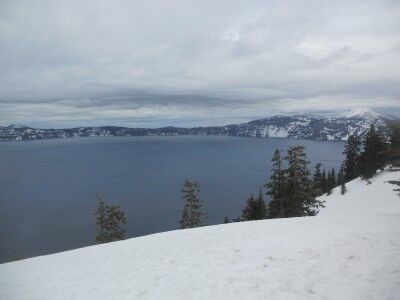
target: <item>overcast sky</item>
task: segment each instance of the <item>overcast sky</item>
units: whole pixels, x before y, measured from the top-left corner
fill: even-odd
[[[45,127],[62,127],[90,125],[119,125],[152,127],[168,125],[211,125],[241,122],[278,113],[340,111],[355,107],[367,107],[398,114],[400,110],[400,0],[360,1],[300,1],[182,0],[70,1],[0,0],[0,125],[16,123]]]

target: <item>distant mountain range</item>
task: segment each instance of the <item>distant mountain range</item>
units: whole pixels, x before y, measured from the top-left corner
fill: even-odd
[[[215,135],[249,137],[279,137],[284,138],[288,137],[304,139],[319,140],[346,140],[350,134],[356,134],[361,137],[365,135],[371,124],[375,124],[376,128],[382,132],[387,133],[387,122],[399,122],[400,118],[386,115],[380,114],[368,109],[356,109],[335,117],[330,118],[320,115],[280,115],[252,121],[245,123],[220,126],[184,128],[174,127],[166,127],[153,129],[147,128],[132,128],[111,126],[95,127],[82,127],[66,129],[42,129],[32,128],[21,125],[12,125],[5,127],[0,127],[0,141],[15,141],[49,139],[79,137],[102,136],[166,136],[189,135]]]

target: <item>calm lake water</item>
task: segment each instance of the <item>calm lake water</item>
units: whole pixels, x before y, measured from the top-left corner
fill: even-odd
[[[182,206],[180,190],[185,179],[197,180],[201,186],[200,196],[205,202],[205,208],[208,213],[208,224],[222,223],[225,214],[230,218],[239,216],[247,196],[252,192],[256,193],[270,175],[271,159],[275,148],[285,150],[290,146],[298,144],[306,146],[309,159],[312,163],[321,162],[327,168],[338,167],[342,160],[343,143],[271,138],[246,138],[207,136],[183,136],[179,137],[107,137],[0,143],[0,258],[9,257],[16,253],[25,257],[40,255],[95,244],[95,225],[94,212],[97,204],[95,194],[100,192],[108,201],[122,204],[127,216],[129,237],[143,235],[177,228]]]

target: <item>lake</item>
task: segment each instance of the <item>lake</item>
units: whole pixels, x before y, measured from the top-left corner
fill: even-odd
[[[312,164],[321,161],[326,168],[338,167],[343,159],[343,143],[273,138],[247,138],[212,136],[180,136],[176,137],[100,137],[24,142],[0,142],[0,258],[9,257],[13,255],[28,257],[56,252],[95,244],[95,227],[96,193],[103,195],[107,201],[121,204],[127,215],[129,237],[177,229],[183,203],[180,197],[180,190],[185,179],[197,180],[201,186],[200,196],[208,214],[208,224],[222,223],[224,217],[237,217],[250,193],[257,193],[269,177],[273,152],[277,148],[285,150],[290,146],[298,144],[306,146],[308,157]]]

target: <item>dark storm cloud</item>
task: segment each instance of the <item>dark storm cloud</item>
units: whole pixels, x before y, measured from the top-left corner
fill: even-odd
[[[271,1],[122,1],[3,1],[0,5],[0,123],[20,122],[48,126],[68,126],[84,124],[164,125],[168,124],[185,125],[219,124],[242,121],[282,111],[341,110],[357,106],[375,107],[392,111],[400,108],[400,5],[398,1]]]

